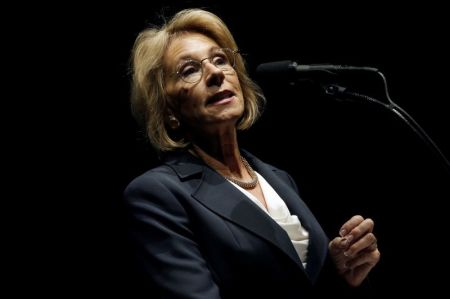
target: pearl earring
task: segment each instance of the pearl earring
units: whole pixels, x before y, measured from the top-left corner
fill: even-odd
[[[175,116],[171,115],[169,117],[169,124],[170,128],[172,128],[174,130],[180,127],[180,123],[178,119]]]

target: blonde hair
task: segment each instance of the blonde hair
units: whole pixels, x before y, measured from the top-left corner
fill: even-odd
[[[175,138],[170,132],[166,121],[169,111],[169,103],[164,87],[163,57],[172,39],[182,32],[195,32],[200,33],[214,40],[220,47],[233,49],[237,49],[236,43],[230,31],[223,21],[213,13],[199,9],[187,9],[179,12],[170,20],[160,28],[149,28],[142,31],[138,36],[134,44],[131,57],[132,71],[132,90],[131,97],[132,113],[138,122],[145,126],[147,135],[154,147],[161,151],[167,151],[185,147],[188,143],[181,138]],[[237,55],[235,68],[243,93],[245,106],[243,115],[236,126],[238,130],[249,129],[258,118],[265,103],[265,99],[261,90],[249,77],[245,67],[244,61],[241,55]]]

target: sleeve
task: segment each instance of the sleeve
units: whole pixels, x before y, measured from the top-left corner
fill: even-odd
[[[275,168],[277,172],[280,176],[283,176],[285,181],[290,183],[290,185],[294,190],[297,194],[299,194],[299,190],[297,185],[291,175],[287,172],[283,170],[276,168]]]
[[[127,187],[124,194],[128,217],[128,231],[139,270],[152,283],[159,298],[213,299],[220,298],[219,289],[196,242],[192,231],[189,226],[189,219],[187,212],[181,204],[178,198],[184,195],[174,191],[175,184],[151,175],[147,175],[136,180]],[[146,294],[152,298],[156,294]]]

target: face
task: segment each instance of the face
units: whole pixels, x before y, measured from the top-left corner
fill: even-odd
[[[234,69],[230,68],[226,72],[220,67],[224,64],[223,57],[219,55],[220,51],[219,45],[211,39],[201,34],[195,33],[186,33],[173,40],[167,50],[163,59],[164,69],[167,74],[165,81],[166,92],[173,106],[172,110],[179,119],[183,126],[187,127],[189,132],[195,131],[199,133],[213,131],[219,128],[236,124],[237,120],[242,116],[244,109],[244,99],[238,77]],[[182,75],[185,79],[197,71],[189,61],[192,60],[201,61],[202,74],[198,82],[188,83],[182,80]],[[177,70],[181,76],[176,74]]]

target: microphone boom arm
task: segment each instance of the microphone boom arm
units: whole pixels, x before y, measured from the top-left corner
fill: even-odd
[[[391,99],[389,93],[386,78],[380,71],[374,68],[366,67],[355,67],[359,70],[365,70],[378,73],[377,74],[382,78],[384,87],[384,92],[388,102],[385,103],[367,95],[349,91],[345,87],[334,84],[330,84],[322,85],[327,95],[336,96],[345,100],[349,98],[368,101],[370,103],[378,104],[397,115],[413,132],[417,134],[422,141],[429,147],[434,154],[442,163],[448,173],[450,174],[450,163],[449,161],[437,145],[421,126],[417,123],[418,122],[402,108]]]

